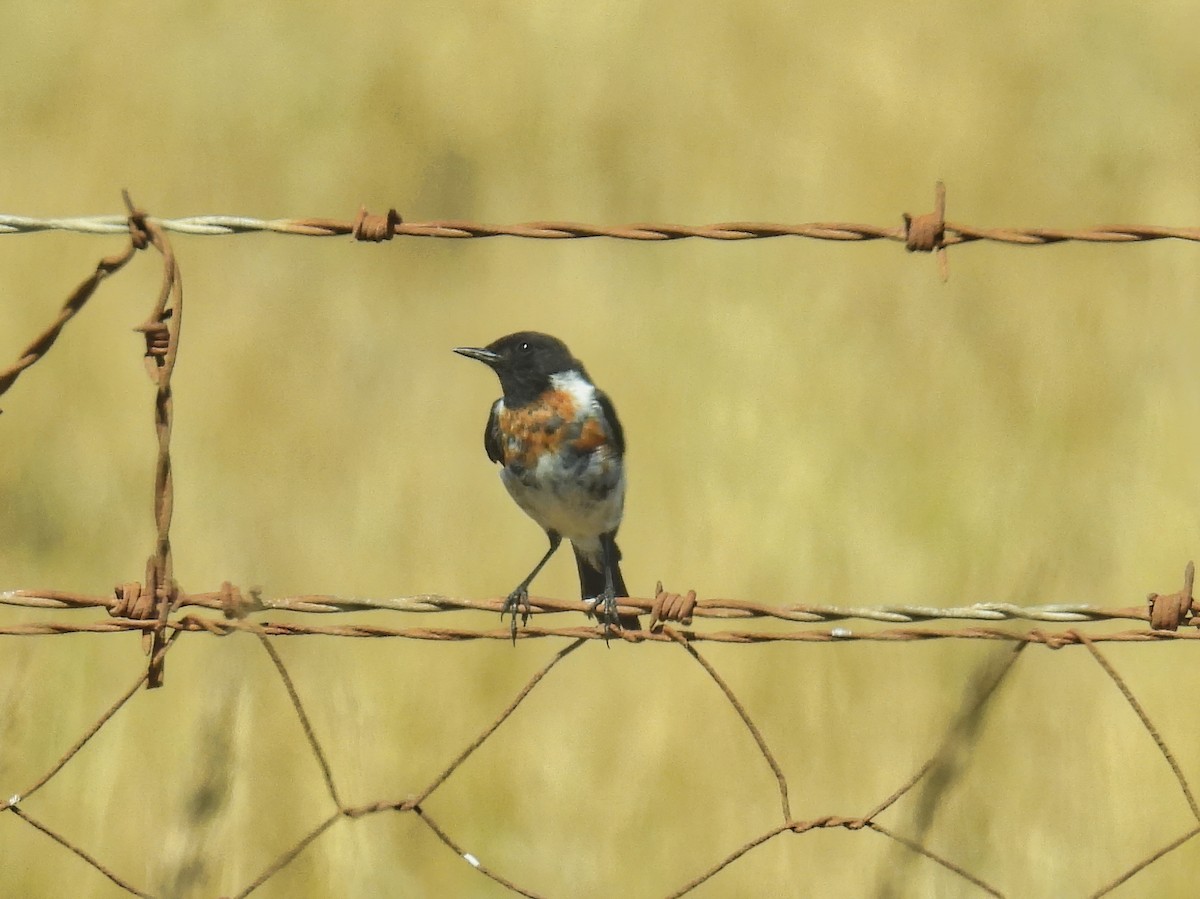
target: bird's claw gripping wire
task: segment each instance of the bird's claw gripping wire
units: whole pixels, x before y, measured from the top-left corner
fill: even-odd
[[[511,638],[515,646],[517,631],[517,616],[520,612],[522,626],[526,625],[531,615],[532,611],[527,587],[521,586],[511,592],[505,600],[501,612],[501,622],[507,613],[510,617],[510,628]]]
[[[616,629],[620,629],[620,618],[615,590],[609,588],[589,601],[588,617],[596,617],[597,622],[603,625],[606,645]]]

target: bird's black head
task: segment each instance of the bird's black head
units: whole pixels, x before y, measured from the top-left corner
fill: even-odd
[[[498,339],[483,348],[457,347],[453,352],[485,363],[495,371],[500,380],[506,405],[519,406],[534,400],[550,387],[550,380],[553,375],[575,370],[587,377],[581,365],[562,341],[543,333],[527,331],[514,333]]]

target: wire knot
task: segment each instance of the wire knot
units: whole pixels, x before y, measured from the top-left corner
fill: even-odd
[[[172,611],[180,605],[183,598],[177,583],[173,579],[166,582],[156,557],[150,556],[147,562],[144,592],[147,596],[155,611],[154,615],[145,617],[156,617],[165,621],[167,611]]]
[[[128,220],[131,243],[134,248],[138,250],[144,250],[150,243],[150,239],[148,231],[145,224],[144,215],[140,212],[130,216]]]
[[[140,210],[132,210],[128,218],[128,222],[131,244],[136,250],[143,250],[152,243],[145,219],[145,213]]]
[[[1194,563],[1190,560],[1185,569],[1183,589],[1173,594],[1163,595],[1152,593],[1148,594],[1147,603],[1151,626],[1155,630],[1176,631],[1181,624],[1190,624],[1193,604],[1193,588],[1195,573]]]
[[[377,242],[393,239],[395,226],[402,224],[402,218],[394,208],[389,209],[388,213],[384,216],[369,214],[364,206],[360,208],[353,225],[351,233],[355,239],[361,241]]]
[[[143,590],[142,585],[136,581],[117,585],[114,590],[116,601],[108,610],[109,615],[116,618],[125,618],[137,620],[150,620],[156,617],[156,607],[154,591]]]
[[[239,588],[228,581],[221,583],[220,594],[221,608],[226,619],[244,619],[252,609],[253,604],[244,598]]]
[[[657,584],[655,598],[651,608],[650,629],[655,630],[659,629],[663,623],[672,621],[687,625],[692,624],[692,614],[697,601],[695,590],[690,590],[685,594],[670,593],[664,590],[663,584],[660,580]]]
[[[852,831],[861,829],[868,824],[868,820],[863,818],[849,818],[841,816],[828,815],[806,821],[794,820],[787,823],[786,827],[794,833],[802,834],[812,830],[821,829],[845,828]]]
[[[135,250],[142,250],[151,244],[151,237],[146,222],[146,215],[144,211],[136,206],[132,200],[128,190],[123,189],[122,194],[128,213],[127,221],[130,234],[131,244]]]

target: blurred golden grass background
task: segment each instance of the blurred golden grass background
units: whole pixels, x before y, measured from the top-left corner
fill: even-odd
[[[262,235],[175,240],[187,303],[176,386],[175,574],[186,591],[261,584],[266,593],[502,595],[538,556],[544,539],[505,496],[479,445],[494,378],[448,351],[527,327],[563,336],[618,403],[630,443],[631,484],[622,539],[631,590],[648,596],[657,578],[704,595],[784,602],[1139,602],[1148,590],[1171,591],[1200,540],[1194,352],[1200,258],[1194,245],[1016,247],[975,245],[951,251],[949,284],[894,244],[396,240],[383,245]],[[1200,219],[1197,10],[1194,3],[814,4],[730,3],[460,3],[10,5],[0,40],[0,212],[49,216],[119,212],[122,186],[153,215],[332,216],[395,205],[407,219],[635,221],[892,221],[931,208],[934,181],[947,181],[950,219],[980,225],[1078,226],[1117,222],[1194,226]],[[550,896],[661,896],[777,821],[773,782],[743,727],[700,669],[669,646],[592,645],[572,655],[425,806],[462,844],[503,875]],[[189,636],[168,657],[166,688],[138,696],[28,807],[137,885],[163,895],[208,896],[237,889],[331,811],[315,764],[268,661],[252,639]],[[993,705],[966,767],[940,807],[926,844],[1015,896],[1086,894],[1183,831],[1188,811],[1144,730],[1084,650],[1029,650]],[[146,253],[111,281],[0,406],[0,586],[98,591],[140,575],[151,546],[152,394],[131,328],[146,316],[159,280]],[[998,647],[942,644],[701,647],[747,704],[788,773],[795,816],[860,815],[904,781],[938,745],[972,675]],[[556,649],[549,642],[489,646],[311,638],[279,641],[348,803],[403,796],[428,783]],[[132,680],[144,660],[130,637],[0,638],[0,790],[15,792],[39,775]],[[501,895],[408,815],[341,822],[260,891],[263,896]],[[869,833],[821,832],[770,841],[706,884],[696,895],[971,895],[965,882]],[[12,359],[117,238],[50,234],[0,239],[0,360]],[[1108,649],[1192,779],[1200,775],[1200,742],[1176,672],[1195,652],[1186,645]],[[115,886],[10,814],[0,819],[0,893],[120,896]],[[1200,873],[1193,853],[1176,852],[1138,877],[1120,895],[1176,895]],[[574,595],[574,569],[564,556],[538,580],[536,593]],[[900,833],[915,833],[916,796],[884,819]],[[50,617],[4,609],[7,622]]]

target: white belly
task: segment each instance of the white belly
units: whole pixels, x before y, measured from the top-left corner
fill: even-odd
[[[544,529],[553,530],[576,545],[588,556],[599,550],[599,536],[617,529],[622,517],[625,486],[624,470],[608,452],[599,451],[577,461],[568,468],[558,456],[548,455],[542,458],[537,466],[518,475],[506,468],[501,469],[500,476],[510,494],[519,506]]]

